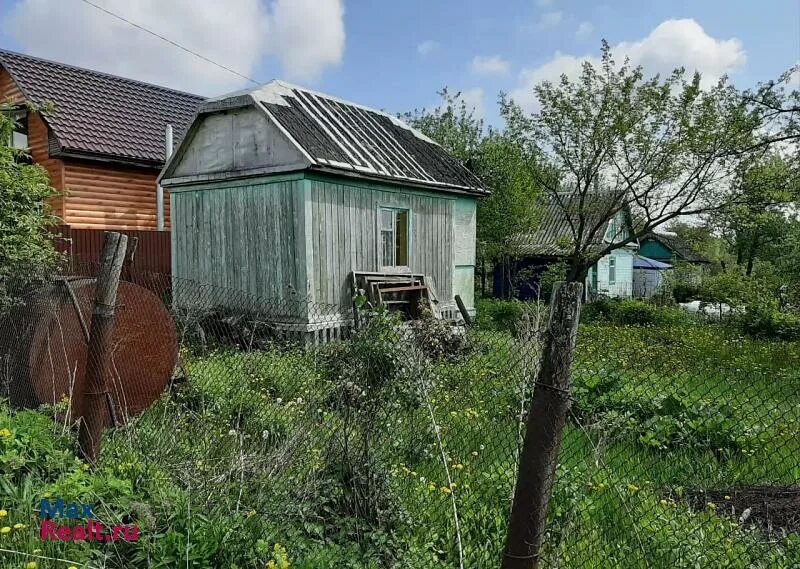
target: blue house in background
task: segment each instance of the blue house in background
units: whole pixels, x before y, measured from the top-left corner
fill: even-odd
[[[542,205],[542,216],[538,228],[531,233],[515,235],[512,239],[513,257],[495,266],[493,277],[493,292],[495,297],[506,298],[514,297],[524,300],[548,297],[541,285],[542,277],[549,267],[566,259],[572,251],[574,240],[573,227],[577,226],[576,215],[565,201],[576,198],[565,197],[561,200],[549,199]],[[586,282],[587,299],[602,295],[617,298],[628,298],[634,295],[634,263],[639,249],[638,243],[634,241],[602,257],[590,270]],[[599,251],[605,249],[609,244],[627,239],[633,230],[630,211],[624,208],[608,219],[610,193],[597,192],[585,196],[581,209],[586,227],[597,227],[594,242],[590,244],[590,249]]]

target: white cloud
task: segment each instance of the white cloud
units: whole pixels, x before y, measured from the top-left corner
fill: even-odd
[[[709,36],[697,22],[692,19],[662,21],[646,38],[632,42],[623,42],[611,47],[615,58],[620,63],[627,55],[633,65],[641,65],[648,74],[669,74],[675,67],[684,66],[690,71],[698,70],[703,76],[702,82],[705,87],[713,84],[720,76],[736,71],[746,64],[746,56],[740,40],[734,38],[722,40]],[[538,107],[532,87],[544,80],[557,81],[563,73],[570,77],[575,77],[580,73],[582,62],[587,60],[595,64],[600,63],[597,56],[575,56],[557,52],[550,60],[536,68],[522,69],[518,86],[510,95],[527,110],[532,111]]]
[[[166,2],[155,0],[98,0],[100,5],[189,49],[245,75],[252,76],[263,57],[273,56],[279,60],[286,78],[301,81],[314,81],[325,68],[340,63],[344,52],[345,38],[342,0],[229,0],[223,3],[212,0],[173,0]],[[2,19],[2,26],[22,47],[27,53],[206,95],[215,95],[247,85],[247,81],[140,30],[89,5],[59,0],[18,0]]]
[[[552,12],[547,12],[542,15],[538,23],[538,27],[543,28],[552,28],[558,26],[562,20],[564,14],[560,11],[550,11]]]
[[[324,68],[341,63],[345,46],[344,9],[343,0],[274,0],[268,21],[267,34],[268,39],[267,52],[277,57],[281,62],[284,71],[290,78],[294,77],[303,80],[312,81],[318,77]]]
[[[439,45],[436,41],[430,40],[426,40],[417,45],[417,51],[420,56],[424,57],[428,55],[437,49]]]
[[[458,92],[458,97],[456,98],[456,102],[463,102],[468,110],[473,112],[473,115],[477,118],[481,119],[485,117],[485,104],[484,106],[485,94],[483,88],[479,87],[474,87],[474,88],[463,90]],[[440,101],[431,106],[433,108],[441,108],[441,101]]]
[[[510,62],[497,55],[492,56],[475,56],[471,63],[471,71],[476,74],[485,75],[501,75],[509,72],[510,66]]]
[[[578,27],[575,33],[576,39],[581,40],[585,40],[589,38],[592,34],[594,30],[593,25],[589,22],[581,22]]]

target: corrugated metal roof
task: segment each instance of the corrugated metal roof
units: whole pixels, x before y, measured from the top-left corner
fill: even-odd
[[[524,256],[549,256],[558,257],[568,255],[574,251],[575,237],[582,212],[584,220],[584,234],[588,234],[590,230],[596,228],[593,238],[589,244],[588,250],[600,248],[603,244],[610,220],[620,205],[617,195],[607,192],[585,193],[583,204],[580,204],[580,196],[575,194],[560,194],[556,196],[549,194],[542,199],[541,209],[542,215],[537,230],[531,233],[513,235],[510,241],[512,247],[517,254]]]
[[[383,112],[277,80],[254,89],[241,91],[210,100],[200,109],[217,109],[227,101],[235,101],[248,97],[263,108],[310,161],[312,168],[319,167],[359,174],[365,176],[412,183],[482,195],[489,191],[479,178],[437,144],[396,117]]]
[[[165,152],[165,126],[172,123],[176,142],[181,139],[203,97],[125,78],[4,50],[0,50],[0,65],[7,70],[28,101],[41,106],[49,101],[53,103],[53,112],[44,117],[62,150],[117,159],[153,163],[155,167],[163,165]]]

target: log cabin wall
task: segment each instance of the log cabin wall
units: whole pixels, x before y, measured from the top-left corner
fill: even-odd
[[[62,160],[49,157],[48,138],[48,128],[39,114],[34,112],[29,114],[28,123],[28,143],[32,161],[44,167],[48,173],[51,185],[62,193],[64,186],[64,165]],[[0,68],[0,102],[10,102],[16,104],[24,102],[24,95],[5,70]],[[62,194],[51,200],[51,206],[56,215],[63,218],[64,208],[64,199]]]
[[[156,178],[159,171],[140,168],[135,168],[84,161],[66,160],[64,164],[64,222],[72,227],[85,229],[146,230],[156,230]],[[169,197],[165,191],[165,229],[169,229]]]
[[[156,230],[156,178],[159,170],[99,162],[53,157],[49,153],[49,134],[47,125],[40,115],[34,112],[29,115],[28,136],[29,147],[32,160],[46,169],[50,178],[51,185],[61,193],[51,202],[54,212],[62,219],[63,223],[77,229],[120,230]],[[22,103],[25,99],[23,94],[6,70],[0,68],[0,102]],[[169,228],[169,197],[165,191],[165,229]]]

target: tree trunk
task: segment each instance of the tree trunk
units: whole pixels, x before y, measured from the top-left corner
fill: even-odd
[[[757,254],[757,250],[759,245],[758,241],[758,237],[754,235],[751,240],[750,247],[748,253],[747,265],[745,274],[750,277],[752,274],[755,259]]]
[[[571,366],[577,335],[583,286],[580,282],[557,283],[544,353],[529,412],[510,518],[506,548],[502,563],[502,569],[535,569],[538,565],[546,524],[547,513],[555,477],[555,472],[571,401]]]

